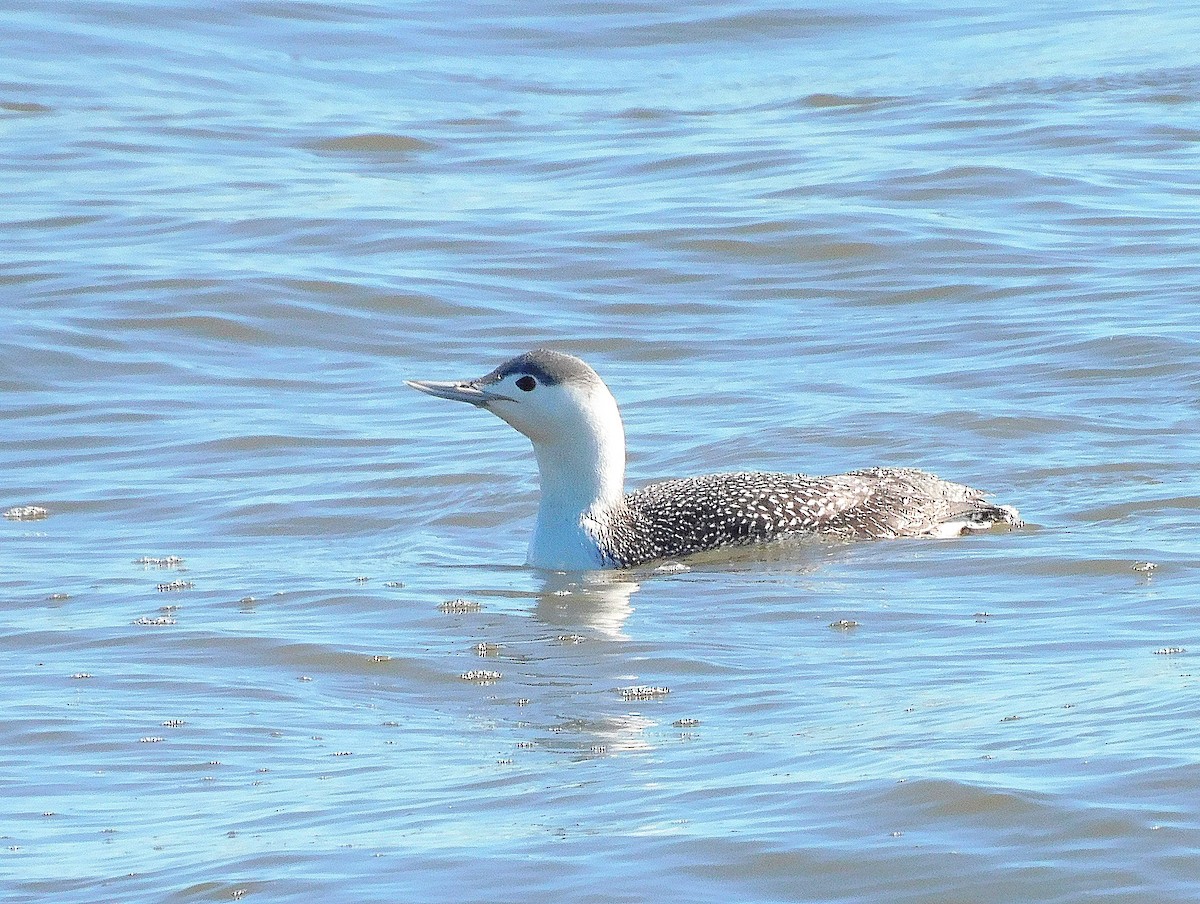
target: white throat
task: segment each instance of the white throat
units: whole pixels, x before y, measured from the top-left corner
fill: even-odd
[[[602,384],[586,392],[574,417],[551,435],[532,439],[539,470],[541,495],[535,529],[529,546],[527,565],[553,570],[588,570],[607,566],[598,546],[598,533],[606,522],[609,511],[622,500],[624,491],[625,443],[623,426],[615,400]]]

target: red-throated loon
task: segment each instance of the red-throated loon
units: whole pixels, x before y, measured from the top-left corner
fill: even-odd
[[[813,534],[855,539],[956,536],[996,524],[1021,525],[1017,509],[988,502],[980,491],[910,468],[872,468],[831,476],[754,472],[724,473],[655,483],[628,494],[624,492],[625,436],[616,401],[597,373],[581,359],[562,353],[537,349],[511,359],[486,376],[465,382],[405,381],[416,390],[445,399],[467,402],[497,415],[532,441],[540,475],[541,499],[526,564],[536,567],[564,571],[627,567],[723,547],[744,545],[790,535]]]

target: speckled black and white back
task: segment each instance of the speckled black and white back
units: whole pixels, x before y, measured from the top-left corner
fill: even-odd
[[[875,468],[828,476],[758,472],[722,473],[656,483],[629,494],[610,513],[599,539],[604,556],[615,566],[626,567],[664,558],[674,558],[714,549],[766,541],[790,535],[811,534],[850,539],[884,539],[920,536],[945,536],[998,523],[1020,524],[1014,509],[989,503],[979,491],[915,469]]]

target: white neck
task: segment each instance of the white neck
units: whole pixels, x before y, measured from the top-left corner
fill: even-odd
[[[615,401],[606,390],[592,395],[580,422],[553,437],[534,441],[534,449],[539,469],[541,494],[535,530],[530,543],[527,561],[531,566],[555,570],[584,570],[605,567],[596,538],[597,525],[603,523],[607,512],[623,498],[625,458],[624,430]]]

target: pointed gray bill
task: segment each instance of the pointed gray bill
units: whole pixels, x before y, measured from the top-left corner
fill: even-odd
[[[406,384],[419,391],[440,398],[469,403],[480,407],[490,401],[506,399],[506,397],[481,389],[473,383],[466,382],[411,380],[405,380]]]

